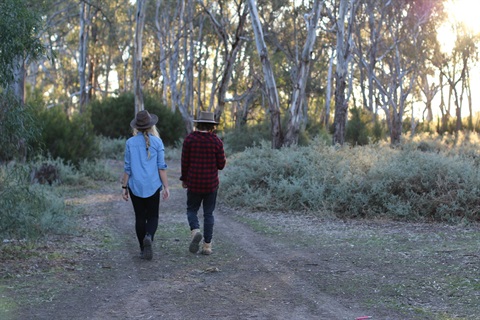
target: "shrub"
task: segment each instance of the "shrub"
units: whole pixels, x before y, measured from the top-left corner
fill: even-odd
[[[354,107],[355,108],[350,109],[351,117],[347,124],[346,129],[346,135],[345,139],[349,144],[354,145],[367,145],[369,142],[369,133],[367,127],[367,123],[371,122],[371,115],[362,112],[362,109]]]
[[[126,93],[116,97],[111,97],[101,101],[99,100],[95,101],[91,104],[92,116],[92,122],[96,133],[112,139],[131,137],[132,131],[130,123],[134,116],[134,95],[131,93]],[[158,102],[153,96],[145,95],[144,103],[145,109],[159,117],[157,125],[161,138],[166,145],[173,145],[182,138],[185,132],[185,128],[180,112],[172,113],[170,109]]]
[[[280,150],[274,150],[266,143],[230,157],[228,166],[221,174],[222,187],[220,195],[228,204],[262,210],[291,210],[316,212],[320,215],[330,211],[340,217],[364,217],[368,218],[381,217],[403,220],[429,220],[454,222],[462,220],[480,221],[480,175],[477,157],[469,152],[455,150],[426,152],[405,145],[401,148],[394,149],[379,144],[352,148],[336,148],[317,141],[309,147],[284,148]]]
[[[0,206],[2,209],[2,213],[0,217],[0,235],[5,239],[20,239],[24,238],[35,239],[40,237],[48,233],[59,233],[68,232],[72,225],[72,219],[68,214],[63,199],[48,185],[30,184],[30,167],[25,165],[0,166]]]
[[[45,149],[42,154],[51,156],[53,158],[60,158],[67,162],[77,165],[85,159],[92,159],[98,156],[99,150],[98,144],[94,132],[90,114],[86,112],[82,114],[76,113],[69,119],[61,106],[57,106],[52,108],[41,111],[39,117],[42,125],[41,132],[41,138],[40,140]]]
[[[35,114],[32,107],[29,104],[23,105],[11,94],[3,92],[4,93],[0,93],[0,151],[0,162],[21,158],[25,159],[27,155],[27,151],[31,150],[31,144],[37,139],[39,132],[39,128],[35,125],[36,123]]]
[[[260,143],[263,141],[267,141],[271,139],[271,134],[269,125],[266,121],[259,124],[250,126],[244,126],[237,128],[230,129],[226,129],[224,133],[222,138],[224,142],[227,155],[228,154],[232,154],[237,152],[241,152],[248,148]]]
[[[97,137],[99,143],[100,151],[98,155],[98,158],[108,159],[123,160],[125,148],[126,138],[110,138],[102,136]]]

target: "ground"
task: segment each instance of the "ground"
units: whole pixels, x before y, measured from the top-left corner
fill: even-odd
[[[0,318],[7,319],[346,319],[351,320],[367,316],[373,319],[476,319],[480,317],[479,227],[475,225],[454,226],[434,224],[411,224],[386,221],[344,221],[291,212],[278,213],[250,212],[241,208],[230,208],[220,202],[215,213],[213,254],[209,256],[188,253],[189,233],[185,212],[186,193],[180,186],[178,161],[171,161],[169,172],[172,198],[160,204],[160,224],[154,242],[154,256],[152,261],[141,260],[135,236],[132,204],[121,199],[120,164],[112,161],[112,167],[118,171],[118,181],[73,194],[66,199],[70,206],[82,208],[79,232],[66,236],[54,237],[35,249],[36,254],[2,261]]]

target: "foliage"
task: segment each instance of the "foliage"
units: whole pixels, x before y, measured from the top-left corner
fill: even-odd
[[[0,143],[1,147],[0,152],[0,162],[7,161],[18,158],[25,158],[32,142],[37,141],[37,138],[39,131],[35,121],[35,114],[32,106],[21,104],[10,92],[2,92],[0,95]]]
[[[100,151],[97,158],[104,159],[108,159],[123,160],[126,140],[123,138],[110,138],[103,136],[97,136],[97,140],[99,144]]]
[[[131,120],[134,118],[134,95],[130,93],[126,93],[116,97],[111,97],[101,101],[97,100],[91,104],[92,116],[92,122],[96,133],[110,138],[125,138],[131,136],[132,132],[130,125]],[[159,120],[157,124],[157,128],[163,141],[167,145],[174,145],[184,134],[184,126],[182,118],[179,112],[172,113],[170,109],[160,103],[155,97],[146,95],[145,98],[145,109],[158,116]]]
[[[351,117],[347,124],[345,141],[353,145],[366,145],[370,142],[368,137],[369,133],[367,129],[367,123],[371,121],[371,116],[362,111],[362,109],[354,107],[354,108],[350,109]]]
[[[57,106],[43,110],[39,112],[39,122],[42,126],[40,139],[41,143],[47,149],[41,152],[54,158],[60,158],[67,162],[78,164],[85,159],[92,159],[98,156],[99,148],[93,129],[89,112],[81,113],[75,113],[69,118],[61,106]]]
[[[0,87],[4,87],[10,83],[13,79],[13,70],[15,66],[16,60],[19,56],[23,58],[28,55],[32,58],[38,57],[44,50],[40,41],[35,35],[41,24],[40,14],[30,8],[27,0],[2,0],[0,4]]]
[[[244,151],[247,148],[252,147],[257,144],[263,141],[269,141],[271,136],[269,124],[265,120],[264,122],[257,124],[253,126],[242,126],[232,129],[226,129],[223,135],[222,139],[225,145],[225,150],[227,154],[231,154]]]
[[[49,233],[54,233],[67,232],[70,226],[71,221],[62,198],[48,185],[30,184],[30,167],[25,165],[0,166],[0,206],[2,209],[2,214],[0,218],[0,236],[4,239],[20,239],[24,238],[33,239],[40,237]]]
[[[480,192],[477,186],[480,184],[479,155],[475,147],[476,139],[456,139],[455,147],[445,138],[439,144],[442,148],[421,149],[416,142],[408,142],[401,148],[395,149],[379,144],[349,148],[337,148],[317,142],[308,147],[285,148],[280,150],[273,150],[265,143],[258,147],[250,148],[230,158],[229,165],[222,173],[222,190],[221,195],[228,204],[262,210],[304,210],[318,213],[331,212],[341,217],[365,217],[370,218],[386,216],[398,220],[473,221],[480,221]]]
[[[79,170],[82,173],[87,177],[92,180],[99,181],[110,181],[112,182],[118,179],[118,177],[114,176],[109,168],[109,160],[100,160],[96,159],[94,160],[84,160],[80,163]]]

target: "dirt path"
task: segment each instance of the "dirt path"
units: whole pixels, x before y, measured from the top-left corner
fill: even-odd
[[[133,210],[130,202],[121,201],[119,183],[108,185],[74,200],[85,207],[85,228],[94,228],[98,247],[89,245],[77,246],[78,255],[70,270],[61,272],[45,281],[35,291],[36,299],[18,310],[14,319],[296,319],[353,319],[370,314],[373,319],[400,319],[394,308],[379,308],[378,300],[369,310],[365,310],[365,302],[369,299],[398,300],[410,298],[390,293],[375,298],[375,283],[385,281],[389,272],[395,272],[395,265],[374,263],[358,252],[354,245],[346,244],[340,252],[335,243],[341,240],[346,243],[353,229],[362,234],[377,234],[378,230],[367,226],[348,226],[340,222],[327,223],[307,217],[265,215],[260,216],[235,210],[219,205],[215,213],[214,254],[207,256],[188,253],[189,233],[185,215],[186,195],[178,180],[180,174],[178,162],[170,162],[169,176],[171,188],[171,199],[161,203],[160,224],[154,243],[154,257],[151,262],[139,259],[133,224]],[[80,235],[65,240],[72,246],[85,236]],[[426,314],[401,319],[434,319]],[[364,290],[358,287],[363,282],[356,280],[365,277],[369,279]],[[329,240],[317,235],[329,232]],[[358,301],[364,301],[363,307],[359,306]]]
[[[86,216],[93,215],[90,219],[103,228],[113,243],[109,251],[92,257],[74,270],[83,279],[75,287],[52,296],[52,301],[23,310],[18,319],[227,319],[353,319],[363,313],[341,303],[325,294],[309,280],[311,276],[293,264],[301,253],[293,247],[288,247],[235,221],[228,210],[220,205],[217,209],[214,242],[214,254],[210,256],[188,253],[189,234],[185,214],[186,195],[178,180],[180,167],[174,162],[170,167],[171,199],[161,203],[160,225],[154,244],[154,260],[145,261],[138,258],[138,250],[134,233],[131,202],[120,202],[120,191],[113,187],[90,195],[84,202],[88,203]]]

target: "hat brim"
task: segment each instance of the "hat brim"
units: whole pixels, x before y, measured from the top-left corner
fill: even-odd
[[[138,126],[136,123],[136,118],[135,118],[131,121],[130,126],[135,129],[139,129],[141,130],[150,128],[154,126],[158,121],[158,116],[157,116],[154,114],[150,114],[151,118],[151,120],[149,124],[141,126]]]
[[[198,123],[206,123],[219,124],[219,123],[212,120],[193,120],[193,122]]]

